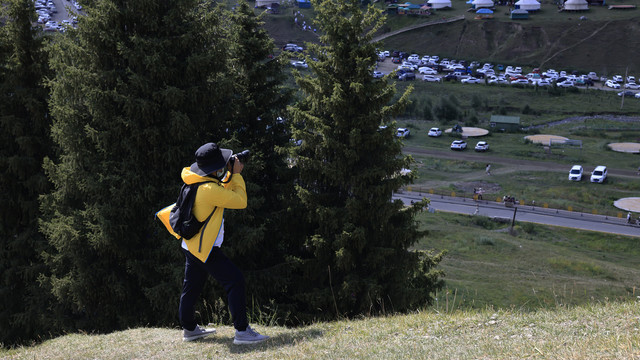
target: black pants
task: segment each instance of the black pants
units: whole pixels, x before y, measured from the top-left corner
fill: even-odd
[[[245,281],[242,273],[223,253],[219,247],[214,247],[205,263],[202,262],[188,251],[184,249],[182,249],[186,259],[185,268],[185,274],[183,284],[183,290],[180,299],[179,315],[181,324],[183,328],[190,330],[194,329],[197,324],[194,317],[194,305],[203,288],[206,279],[208,274],[218,281],[226,291],[229,307],[234,325],[237,330],[244,331],[248,325],[246,313]]]

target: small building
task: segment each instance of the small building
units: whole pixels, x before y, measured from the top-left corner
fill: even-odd
[[[428,0],[428,4],[434,9],[452,8],[452,4],[451,0]]]
[[[495,131],[517,131],[521,129],[520,122],[520,117],[516,116],[492,115],[490,121],[490,127],[494,128]]]
[[[568,0],[564,3],[563,10],[568,11],[585,11],[589,10],[588,4],[586,0]]]
[[[536,0],[519,0],[514,4],[515,8],[515,9],[519,9],[528,11],[528,12],[540,10],[541,6],[539,2]]]
[[[529,14],[527,10],[519,9],[514,9],[510,14],[510,18],[513,20],[525,20],[529,18]]]

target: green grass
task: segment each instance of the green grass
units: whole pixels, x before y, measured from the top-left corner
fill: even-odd
[[[420,311],[413,314],[320,323],[298,328],[264,327],[257,326],[258,330],[273,337],[266,342],[252,346],[236,346],[232,344],[233,330],[228,326],[219,327],[216,335],[196,342],[182,343],[180,330],[159,328],[138,328],[101,335],[71,334],[47,341],[38,345],[10,350],[0,350],[0,358],[16,360],[91,359],[293,359],[543,359],[632,359],[640,357],[640,305],[632,301],[620,303],[610,301],[577,307],[524,312],[514,309],[457,310],[454,303],[450,309]]]
[[[487,306],[502,308],[536,309],[561,305],[576,305],[609,299],[629,300],[638,295],[640,284],[640,249],[635,238],[562,228],[556,228],[533,224],[518,224],[515,228],[517,235],[508,234],[509,223],[498,223],[486,217],[451,214],[438,212],[420,215],[420,225],[430,233],[415,246],[419,249],[447,250],[447,255],[439,266],[445,271],[447,288],[438,298],[439,307],[445,301],[451,302],[455,293],[457,307],[483,308]]]

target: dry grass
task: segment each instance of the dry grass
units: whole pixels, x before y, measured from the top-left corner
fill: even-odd
[[[233,332],[230,327],[220,327],[216,335],[204,340],[183,344],[180,329],[139,328],[103,335],[72,334],[48,341],[36,346],[10,350],[0,350],[0,358],[9,359],[266,359],[492,359],[640,359],[640,298],[637,302],[592,304],[569,309],[562,308],[532,312],[520,312],[508,310],[460,311],[445,313],[426,311],[408,315],[314,324],[308,327],[292,329],[270,327],[257,329],[273,337],[269,341],[253,346],[234,346],[231,339]]]

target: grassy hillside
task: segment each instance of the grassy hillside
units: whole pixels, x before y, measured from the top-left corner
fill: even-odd
[[[396,49],[412,52],[459,59],[501,62],[512,64],[569,70],[595,71],[599,74],[610,75],[627,71],[634,74],[640,73],[640,64],[637,60],[640,54],[640,14],[638,9],[628,10],[610,10],[606,7],[592,6],[587,12],[558,12],[554,1],[542,0],[541,10],[531,15],[529,20],[510,20],[508,6],[497,6],[493,20],[474,20],[474,12],[468,12],[469,6],[465,0],[452,0],[453,9],[436,11],[432,16],[416,17],[389,14],[384,31],[391,31],[418,23],[464,15],[466,20],[452,23],[425,27],[391,37],[383,41],[382,47],[386,49]],[[279,47],[288,42],[316,41],[317,37],[312,32],[305,32],[295,26],[293,9],[289,8],[276,15],[266,15],[265,26]],[[301,9],[299,20],[305,19],[308,24],[313,17],[313,9]],[[607,4],[640,5],[640,0],[610,0]],[[384,2],[377,2],[376,6],[383,8]],[[579,20],[583,15],[587,20]]]
[[[516,236],[508,233],[509,224],[495,222],[486,217],[452,214],[438,212],[422,214],[419,218],[422,228],[430,232],[416,247],[421,249],[447,250],[447,254],[439,267],[445,271],[446,289],[437,296],[436,308],[484,308],[488,306],[503,308],[534,309],[583,304],[610,299],[625,301],[636,298],[640,293],[640,251],[637,238],[524,223],[515,226]]]
[[[424,311],[416,314],[317,324],[294,329],[258,327],[273,338],[268,341],[254,346],[237,347],[232,344],[233,331],[229,326],[218,327],[218,334],[198,342],[186,343],[181,342],[181,331],[176,329],[140,328],[103,335],[71,334],[33,346],[8,351],[0,350],[1,359],[211,359],[455,359],[634,359],[640,357],[640,305],[637,301],[622,303],[607,302],[566,309],[553,309],[534,312],[523,312],[512,310],[455,311],[451,312]]]

